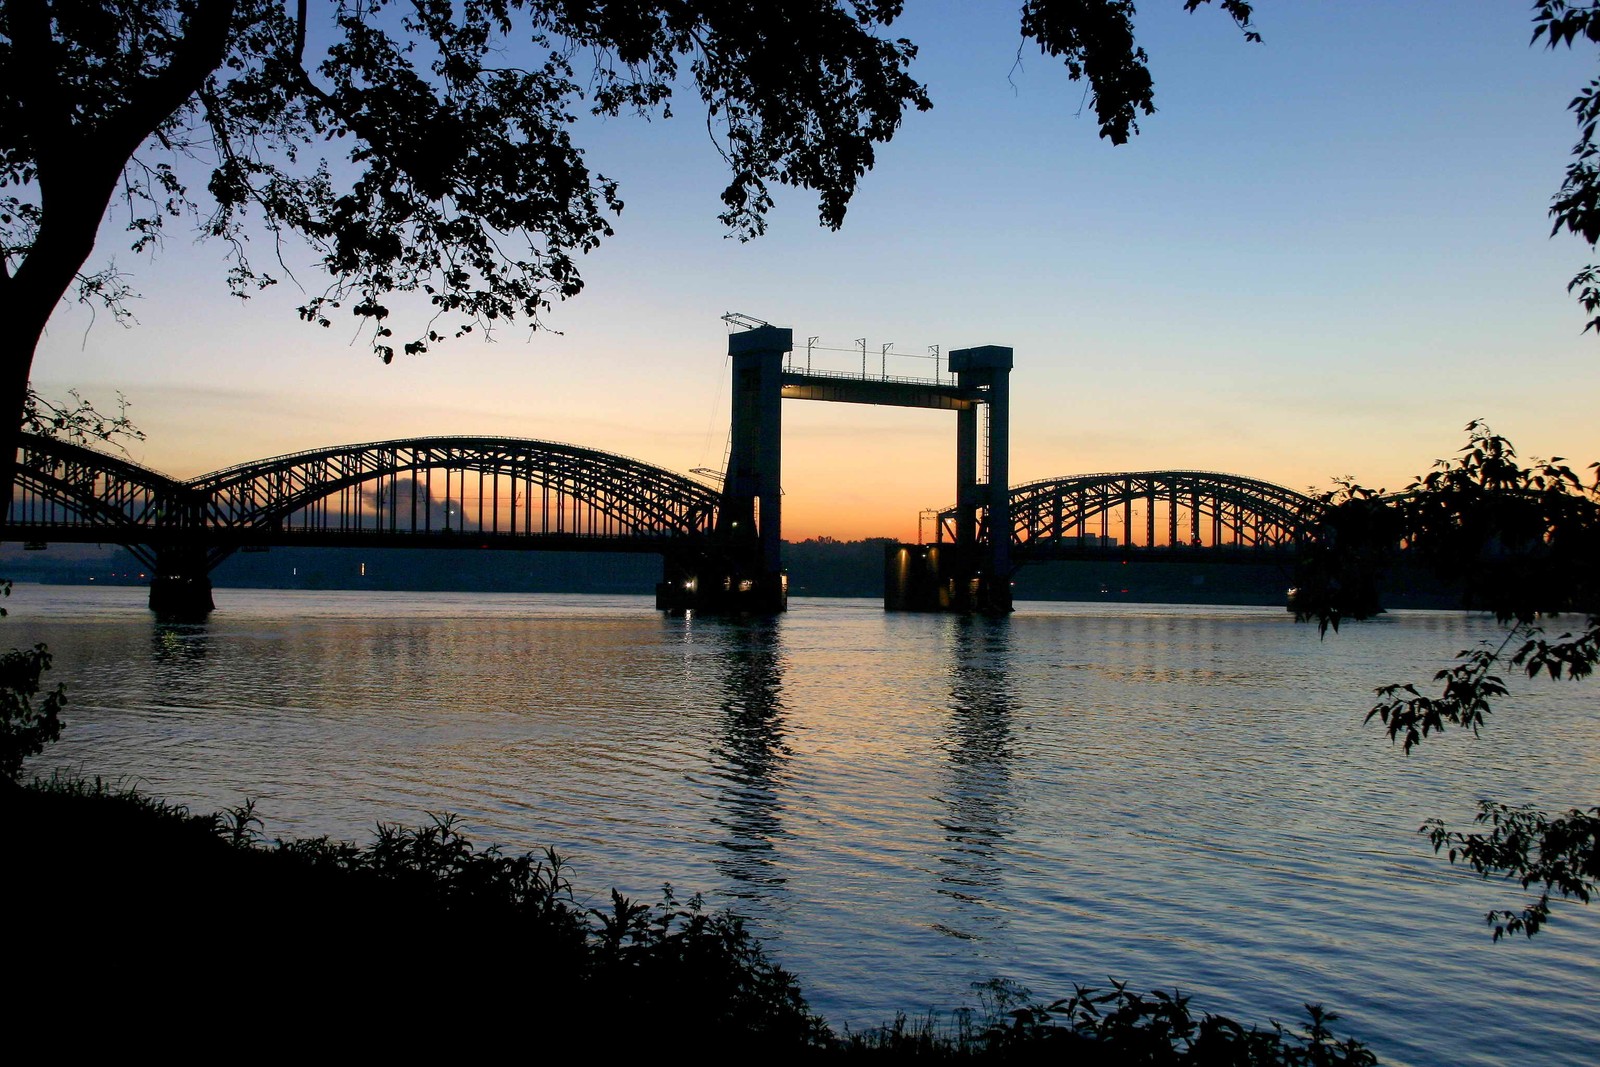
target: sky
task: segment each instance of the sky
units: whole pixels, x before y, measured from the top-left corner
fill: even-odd
[[[1013,347],[1012,481],[1103,471],[1201,469],[1245,475],[1304,490],[1345,477],[1395,490],[1462,445],[1467,421],[1481,417],[1528,456],[1600,460],[1600,343],[1565,287],[1591,251],[1570,235],[1551,237],[1548,211],[1577,132],[1565,106],[1594,73],[1594,52],[1530,48],[1529,4],[1513,0],[1260,0],[1255,18],[1265,43],[1249,45],[1220,11],[1183,12],[1181,0],[1145,0],[1136,24],[1154,75],[1156,111],[1123,147],[1100,139],[1083,88],[1019,37],[1015,3],[910,0],[892,32],[921,46],[912,74],[928,85],[934,109],[910,115],[862,183],[839,232],[818,227],[814,196],[783,191],[764,238],[740,244],[717,223],[724,168],[687,100],[672,121],[587,120],[576,134],[593,168],[622,184],[616,236],[581,261],[586,290],[546,316],[550,331],[513,327],[382,365],[350,322],[323,331],[296,318],[303,294],[288,283],[242,304],[226,293],[222,247],[196,243],[178,226],[153,256],[133,255],[112,225],[98,243],[141,292],[131,329],[63,304],[35,361],[34,382],[49,395],[74,387],[106,408],[120,390],[147,439],[128,445],[131,458],[179,477],[318,446],[437,434],[497,434],[567,442],[629,455],[679,472],[722,465],[728,422],[727,312],[742,312],[843,350],[860,338],[910,355],[990,343]],[[792,401],[784,405],[785,537],[917,537],[918,512],[953,502],[955,419],[951,413]],[[844,370],[861,363],[849,352],[819,353],[816,366]],[[929,362],[907,354],[889,372],[920,373]]]

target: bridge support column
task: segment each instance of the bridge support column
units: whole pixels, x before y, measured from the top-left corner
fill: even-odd
[[[667,557],[663,581],[657,591],[657,607],[667,611],[696,611],[715,614],[774,614],[787,610],[787,581],[781,569],[781,417],[783,358],[792,348],[792,330],[764,325],[728,337],[733,376],[730,451],[718,517],[717,547],[688,556]]]
[[[886,611],[934,612],[1003,615],[1013,610],[1009,574],[997,577],[990,569],[984,553],[979,549],[961,549],[958,545],[946,542],[922,545],[890,544],[885,546],[884,605]]]
[[[759,559],[748,551],[719,552],[712,550],[684,555],[670,555],[664,558],[663,580],[656,588],[656,608],[670,614],[697,613],[715,615],[764,615],[784,612],[787,607],[787,575],[766,573]]]
[[[949,368],[969,398],[957,411],[955,542],[950,544],[887,546],[885,561],[885,610],[936,611],[1001,615],[1013,611],[1010,555],[1012,531],[1009,480],[1009,377],[1013,364],[1013,349],[999,345],[950,351]],[[978,412],[978,404],[986,405],[985,434],[980,438]]]
[[[978,475],[978,410],[974,403],[957,410],[956,472],[957,476],[955,530],[955,544],[964,550],[970,551],[976,546],[978,534],[978,514],[983,503]]]
[[[958,503],[957,542],[966,549],[948,564],[952,569],[945,579],[968,589],[949,610],[1002,614],[1012,612],[1010,547],[1012,534],[1009,480],[1009,380],[1014,354],[1012,348],[992,345],[950,351],[949,367],[962,387],[971,390],[987,408],[982,463],[976,454],[978,438],[975,406],[958,413],[957,480]],[[980,524],[976,518],[980,508],[985,516]]]
[[[155,568],[148,601],[149,608],[161,618],[179,621],[203,621],[214,608],[211,582],[204,548],[170,547],[157,549]]]

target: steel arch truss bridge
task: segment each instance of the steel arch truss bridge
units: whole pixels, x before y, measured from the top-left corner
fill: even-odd
[[[1010,492],[1013,556],[1018,562],[1102,556],[1112,552],[1161,556],[1204,550],[1211,556],[1252,556],[1293,547],[1324,507],[1313,498],[1274,484],[1237,475],[1198,471],[1151,471],[1091,474],[1041,480],[1014,487]],[[954,539],[955,507],[939,511],[938,540]],[[989,537],[989,530],[981,529],[980,538]]]
[[[537,548],[659,552],[707,539],[715,528],[719,491],[681,475],[612,453],[545,441],[489,437],[438,437],[333,447],[245,463],[183,482],[91,448],[23,434],[5,534],[15,540],[122,544],[158,572],[176,553],[189,557],[183,569],[208,571],[237,549],[273,545]]]

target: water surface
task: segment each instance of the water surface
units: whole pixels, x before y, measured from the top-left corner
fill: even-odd
[[[1479,796],[1562,808],[1594,805],[1600,746],[1595,684],[1516,683],[1484,735],[1430,739],[1409,759],[1362,719],[1377,683],[1426,679],[1456,651],[1496,633],[1492,619],[1403,611],[1326,639],[1270,609],[1028,603],[1006,621],[884,613],[875,601],[795,599],[789,615],[768,622],[661,618],[644,598],[218,590],[219,611],[203,626],[154,623],[138,590],[19,586],[5,630],[12,643],[49,642],[71,699],[64,739],[30,767],[112,777],[208,811],[254,797],[271,835],[365,838],[374,824],[458,812],[478,840],[523,850],[553,846],[569,858],[579,891],[599,902],[611,886],[652,898],[664,881],[745,913],[832,1023],[858,1027],[971,1001],[971,984],[1002,976],[1050,997],[1115,977],[1140,988],[1182,988],[1199,1006],[1256,1021],[1298,1021],[1302,1002],[1322,1002],[1393,1064],[1600,1063],[1600,912],[1566,906],[1536,939],[1492,945],[1480,916],[1519,897],[1443,864],[1414,831],[1430,815],[1465,826]]]

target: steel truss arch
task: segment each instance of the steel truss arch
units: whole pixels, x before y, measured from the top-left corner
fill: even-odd
[[[477,521],[470,521],[457,510],[453,529],[460,531],[607,537],[667,538],[703,535],[713,530],[719,497],[715,490],[679,474],[613,453],[549,441],[493,437],[433,437],[331,447],[245,463],[193,479],[186,484],[206,500],[205,524],[212,529],[233,531],[272,530],[316,520],[311,514],[319,502],[350,490],[374,489],[375,510],[363,499],[345,523],[374,530],[407,528],[432,532],[432,472],[446,472],[446,529],[456,494],[476,505]],[[398,500],[410,489],[409,518],[401,523]],[[418,507],[419,475],[427,476],[428,495]],[[466,476],[479,475],[479,485],[470,495],[466,491]],[[538,507],[533,506],[534,489],[540,490]],[[504,480],[508,495],[496,490]]]
[[[1296,544],[1324,507],[1312,497],[1266,481],[1222,472],[1180,470],[1085,474],[1038,480],[1011,489],[1012,543],[1018,548],[1046,551],[1070,541],[1079,545],[1097,537],[1089,522],[1098,519],[1102,531],[1115,511],[1121,509],[1124,545],[1156,547],[1157,543],[1173,546],[1202,542],[1209,531],[1211,543],[1264,548]],[[939,535],[942,540],[951,534],[956,510],[953,506],[939,511]],[[1143,535],[1132,529],[1131,508],[1143,504],[1145,520]],[[1159,506],[1166,510],[1166,521],[1159,530],[1155,518]],[[1179,513],[1187,513],[1188,522],[1179,523]],[[980,538],[988,536],[987,527],[979,530]]]
[[[381,538],[428,533],[496,534],[534,548],[541,543],[647,550],[668,542],[711,536],[721,498],[716,489],[671,471],[612,453],[553,442],[501,437],[434,437],[332,447],[244,463],[183,482],[117,456],[62,441],[25,434],[20,437],[16,481],[6,517],[7,535],[20,539],[119,543],[144,558],[168,546],[202,547],[212,566],[242,544],[271,542],[283,533],[324,535],[329,544],[355,534]],[[397,501],[408,488],[411,495],[403,523]],[[337,497],[343,512],[324,504]]]
[[[96,540],[125,544],[131,531],[145,531],[141,545],[183,528],[195,514],[193,493],[184,483],[127,459],[67,441],[26,433],[18,434],[18,453],[12,495],[6,515],[6,527],[45,539]],[[150,554],[132,546],[143,562],[150,563]]]

